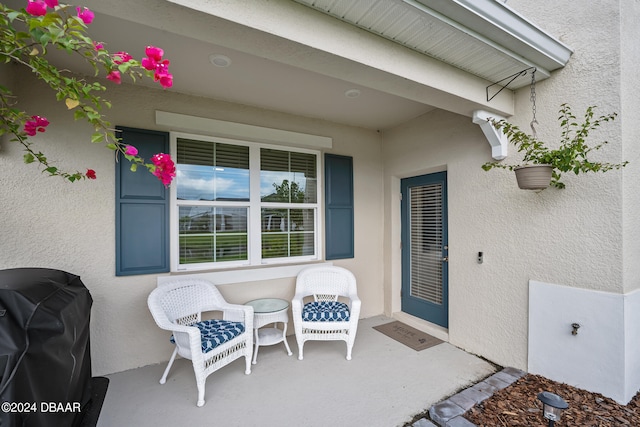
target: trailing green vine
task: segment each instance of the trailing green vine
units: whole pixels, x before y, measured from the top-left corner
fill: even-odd
[[[592,172],[604,172],[625,167],[629,163],[625,161],[620,163],[594,162],[589,159],[589,154],[605,146],[608,142],[604,141],[592,146],[588,145],[586,141],[591,131],[598,128],[604,123],[615,120],[617,113],[594,117],[595,106],[589,106],[586,111],[582,123],[578,123],[569,105],[565,103],[561,105],[558,118],[562,130],[559,148],[553,149],[549,148],[545,142],[541,141],[534,135],[530,135],[522,131],[519,127],[504,120],[487,119],[495,128],[502,131],[519,152],[523,153],[523,163],[515,165],[498,162],[488,162],[481,166],[486,171],[496,168],[512,170],[523,165],[534,164],[549,165],[553,168],[551,186],[562,189],[565,185],[561,180],[562,174],[572,172],[576,174]]]
[[[102,143],[131,162],[131,169],[136,170],[140,166],[145,167],[168,186],[175,175],[175,166],[169,154],[158,153],[148,161],[138,156],[138,150],[133,146],[122,144],[102,111],[111,107],[111,103],[100,95],[107,90],[101,82],[90,82],[65,70],[57,68],[46,59],[48,49],[59,49],[79,56],[94,69],[96,77],[104,71],[106,79],[115,84],[120,84],[123,75],[127,75],[133,80],[148,76],[165,88],[172,87],[174,77],[168,72],[169,61],[163,58],[164,50],[153,46],[146,46],[146,57],[139,62],[125,52],[109,53],[102,43],[92,40],[87,34],[88,25],[94,20],[94,13],[87,8],[61,4],[56,0],[27,0],[23,9],[15,11],[0,2],[0,66],[19,65],[47,84],[55,93],[57,101],[64,102],[66,108],[73,111],[75,120],[83,120],[92,125],[94,131],[89,140],[93,143]],[[44,153],[36,148],[32,140],[39,133],[45,132],[49,122],[45,117],[28,113],[18,107],[18,100],[10,88],[0,85],[0,135],[11,134],[10,141],[21,144],[25,152],[23,159],[26,164],[39,163],[47,174],[64,178],[72,182],[82,179],[97,179],[94,169],[72,172],[61,170],[48,159]]]

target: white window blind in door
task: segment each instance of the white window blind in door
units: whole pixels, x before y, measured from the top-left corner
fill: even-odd
[[[423,299],[436,304],[442,304],[443,299],[442,288],[442,261],[443,227],[442,184],[438,184],[410,187],[410,201],[411,265],[411,272],[410,291],[412,296]]]

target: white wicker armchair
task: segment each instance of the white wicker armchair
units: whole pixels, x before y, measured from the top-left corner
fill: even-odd
[[[161,285],[152,291],[148,298],[148,306],[155,321],[160,328],[172,332],[172,340],[175,344],[175,349],[159,383],[164,384],[177,354],[191,360],[195,374],[198,392],[197,406],[204,406],[205,384],[207,376],[241,357],[246,357],[246,374],[250,374],[253,342],[253,307],[230,304],[226,302],[214,284],[204,280],[184,279],[177,280]],[[202,320],[202,312],[222,311],[222,320]]]
[[[346,360],[351,360],[352,349],[355,339],[360,312],[361,302],[357,295],[356,279],[350,271],[341,267],[330,266],[309,267],[300,272],[296,280],[296,288],[294,297],[292,301],[292,309],[295,334],[299,350],[299,360],[303,360],[303,347],[305,342],[309,340],[342,340],[346,342],[347,348]]]

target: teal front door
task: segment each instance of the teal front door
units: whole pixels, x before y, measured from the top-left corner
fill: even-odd
[[[448,327],[448,252],[447,229],[447,180],[446,171],[401,180],[402,200],[401,204],[402,250],[402,296],[401,301],[402,311],[446,328]]]

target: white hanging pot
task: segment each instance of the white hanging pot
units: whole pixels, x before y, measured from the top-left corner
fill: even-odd
[[[525,165],[514,168],[518,185],[520,189],[533,190],[542,190],[548,187],[551,181],[553,168],[550,165],[538,164],[532,165]]]

